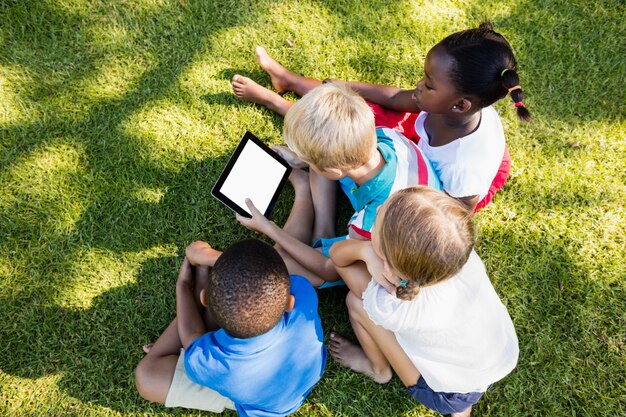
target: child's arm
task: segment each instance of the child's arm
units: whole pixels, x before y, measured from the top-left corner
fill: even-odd
[[[186,249],[186,257],[192,265],[197,266],[199,265],[213,267],[215,262],[223,252],[218,251],[214,249],[207,243],[203,241],[195,241],[189,245]]]
[[[365,261],[365,254],[364,252],[367,246],[371,246],[371,241],[355,240],[350,239],[338,242],[333,244],[329,251],[330,257],[334,264],[339,267],[345,267],[350,265],[357,261]]]
[[[186,257],[181,266],[176,286],[176,308],[178,333],[182,344],[185,349],[194,340],[204,335],[205,331],[204,323],[200,315],[194,296],[194,280],[190,262]]]
[[[384,85],[372,84],[360,82],[347,82],[347,84],[366,100],[370,102],[378,104],[388,109],[399,112],[407,112],[418,113],[420,109],[413,97],[413,90],[404,90],[397,87]]]
[[[371,241],[366,241],[346,240],[334,244],[330,250],[330,256],[332,261],[339,269],[340,274],[352,290],[352,287],[342,272],[342,269],[345,269],[358,261],[364,262],[370,276],[390,293],[395,294],[396,287],[400,284],[400,279],[392,273],[388,263],[377,255],[373,248]]]
[[[248,229],[262,233],[274,241],[297,262],[306,269],[316,274],[321,278],[327,281],[334,281],[338,279],[339,275],[336,270],[332,261],[313,248],[290,235],[274,223],[263,216],[253,204],[250,200],[246,199],[246,203],[252,214],[252,218],[248,218],[238,215],[236,217],[239,222]]]

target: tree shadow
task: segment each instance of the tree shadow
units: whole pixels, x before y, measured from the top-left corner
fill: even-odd
[[[141,139],[125,131],[122,125],[148,103],[168,97],[181,75],[221,29],[254,24],[259,9],[245,2],[230,2],[228,10],[217,3],[186,2],[183,10],[176,2],[137,12],[129,2],[113,6],[116,23],[126,32],[139,61],[152,54],[157,57],[119,96],[93,98],[79,91],[81,82],[96,78],[105,59],[116,56],[93,34],[99,22],[83,11],[59,7],[61,3],[50,0],[41,2],[4,2],[0,7],[0,27],[4,36],[0,64],[25,72],[24,87],[16,93],[29,101],[41,115],[35,122],[15,121],[0,127],[0,173],[12,167],[16,160],[56,140],[73,141],[84,150],[84,170],[68,176],[84,196],[78,196],[86,206],[73,231],[55,231],[48,227],[61,210],[30,195],[0,209],[0,215],[8,220],[2,226],[1,254],[28,264],[24,278],[2,293],[0,370],[28,379],[61,372],[60,388],[71,396],[86,402],[131,412],[154,410],[135,395],[131,371],[142,356],[140,345],[155,338],[169,321],[175,300],[164,282],[173,284],[180,258],[162,258],[146,261],[135,284],[112,289],[96,297],[88,309],[63,308],[56,305],[51,294],[62,292],[72,281],[72,262],[82,248],[106,249],[121,254],[169,243],[181,248],[194,239],[212,237],[225,246],[250,234],[234,222],[234,215],[211,197],[209,191],[227,158],[223,156],[188,163],[180,170],[147,159]],[[522,237],[502,228],[483,237],[483,246],[488,250],[497,289],[506,288],[506,301],[514,317],[530,316],[529,325],[518,329],[523,352],[519,368],[503,383],[496,385],[477,410],[507,416],[515,406],[519,414],[559,414],[582,405],[602,415],[601,402],[590,404],[578,397],[573,380],[582,378],[577,366],[607,382],[621,378],[606,370],[620,359],[608,347],[617,325],[599,313],[606,306],[617,317],[615,298],[601,282],[583,279],[587,272],[564,246],[575,246],[571,239],[530,231]],[[623,26],[604,11],[612,4],[606,1],[590,6],[522,2],[496,24],[519,36],[513,43],[528,80],[529,94],[545,116],[573,123],[590,120],[624,119],[624,91],[615,74],[624,74],[624,63],[607,36],[623,33]],[[314,405],[323,397],[331,410],[350,415],[399,415],[415,407],[396,379],[389,388],[379,389],[365,377],[344,371],[330,360],[325,379],[308,399]],[[599,203],[601,190],[546,188],[537,194],[526,190],[524,196],[535,196],[533,209],[568,209]],[[320,293],[320,306],[326,332],[333,328],[350,334],[341,288]],[[402,61],[392,64],[382,52],[363,52],[352,64],[360,73],[382,72],[396,74],[404,69]],[[369,23],[351,22],[338,30],[345,36],[379,37]],[[207,104],[244,105],[229,93],[201,95]],[[131,192],[141,188],[162,190],[163,196],[156,202],[138,198]],[[339,15],[353,14],[351,2],[320,2]],[[284,220],[291,206],[289,197],[279,200],[275,218]],[[532,65],[536,44],[546,45],[543,53],[555,58]],[[579,356],[578,335],[598,367]],[[244,73],[269,86],[269,77],[259,70]],[[590,96],[589,108],[574,109],[579,94]],[[370,13],[388,2],[360,3]],[[523,406],[518,399],[527,398],[530,385],[538,395]],[[89,104],[84,109],[63,101],[72,98]],[[385,404],[406,404],[406,410],[389,410]],[[473,2],[469,14],[479,15],[485,11]],[[44,37],[34,28],[43,25],[50,29]],[[224,69],[219,75],[230,80],[232,69]],[[509,194],[520,185],[510,179]],[[111,7],[108,2],[94,2],[95,7]],[[569,76],[574,71],[587,73],[587,77]],[[536,25],[543,18],[553,25]],[[144,29],[142,21],[154,23]],[[59,74],[50,70],[65,67]]]
[[[540,114],[551,120],[559,120],[577,125],[594,120],[623,120],[626,115],[626,108],[622,103],[626,103],[626,93],[622,87],[626,74],[626,64],[623,58],[624,46],[621,41],[626,33],[618,8],[626,12],[624,5],[608,0],[594,2],[557,0],[552,2],[535,2],[523,1],[515,3],[508,14],[494,20],[495,29],[507,33],[522,71],[522,82],[536,114]],[[490,5],[477,2],[470,5],[469,14],[473,16],[489,16]],[[584,94],[584,100],[579,99]]]

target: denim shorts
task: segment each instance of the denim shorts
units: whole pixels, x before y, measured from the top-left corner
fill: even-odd
[[[442,414],[458,413],[464,411],[468,408],[477,403],[484,393],[482,392],[458,393],[434,392],[427,384],[421,375],[416,384],[407,388],[410,395],[416,400],[425,406]]]

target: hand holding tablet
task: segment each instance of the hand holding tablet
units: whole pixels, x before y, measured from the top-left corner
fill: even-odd
[[[250,132],[247,131],[234,152],[211,192],[213,196],[237,213],[250,219],[251,213],[244,199],[249,198],[257,209],[268,218],[292,169],[287,162]]]

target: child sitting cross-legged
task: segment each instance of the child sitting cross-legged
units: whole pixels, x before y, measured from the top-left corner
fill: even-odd
[[[345,241],[333,246],[330,255],[350,290],[346,299],[351,323],[360,346],[333,332],[329,347],[330,354],[341,364],[369,376],[379,383],[386,383],[392,378],[392,369],[400,378],[413,398],[424,405],[441,413],[456,416],[469,416],[472,407],[489,387],[512,371],[517,363],[519,351],[517,338],[510,316],[494,290],[481,260],[474,250],[474,233],[470,214],[461,203],[439,191],[423,187],[412,187],[396,193],[380,208],[372,234],[371,242]]]
[[[295,190],[295,199],[291,214],[282,229],[267,219],[249,202],[252,218],[236,217],[246,227],[264,234],[276,242],[276,247],[287,264],[290,272],[306,276],[315,286],[324,287],[338,280],[339,276],[332,262],[327,258],[329,249],[336,241],[348,238],[367,240],[379,206],[395,191],[414,185],[426,185],[441,190],[441,184],[430,164],[415,144],[394,130],[386,128],[376,129],[373,114],[366,101],[345,84],[326,83],[313,89],[289,109],[285,116],[283,136],[289,148],[275,147],[294,167],[290,180]],[[355,211],[348,224],[348,232],[339,236],[335,233],[336,195],[337,182],[348,198]],[[297,168],[309,166],[308,173]]]
[[[146,355],[135,370],[137,388],[142,398],[171,407],[182,407],[221,412],[226,408],[236,410],[240,416],[284,416],[297,410],[322,375],[327,360],[315,290],[304,277],[289,274],[283,261],[272,247],[256,239],[249,239],[234,244],[222,253],[199,241],[188,246],[176,285],[176,317],[154,344],[145,346]]]

